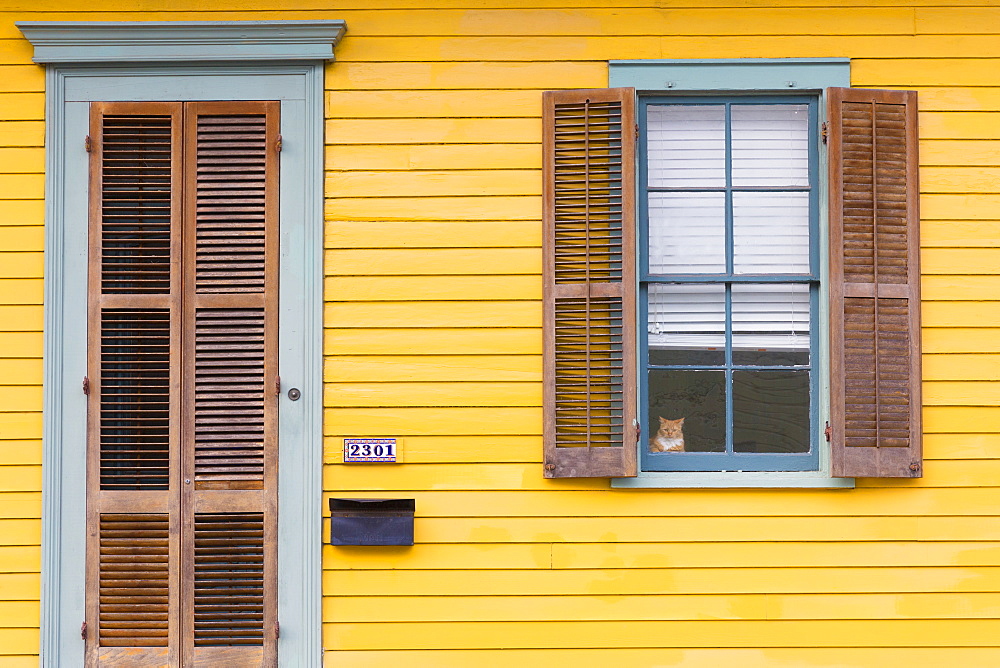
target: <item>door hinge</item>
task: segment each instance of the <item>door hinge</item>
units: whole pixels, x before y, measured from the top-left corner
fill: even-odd
[[[831,441],[832,429],[828,420],[826,423],[824,432],[826,441],[829,442]]]
[[[85,149],[88,153],[91,152],[92,148],[92,142],[91,137],[92,136],[88,135],[85,138]]]
[[[84,621],[81,626],[81,638],[84,640],[88,639],[87,638],[87,625],[86,621]]]
[[[90,384],[89,377],[85,376],[83,379],[82,384],[83,393],[86,395],[90,395]]]
[[[275,146],[276,152],[280,153],[282,149],[282,136],[279,134],[277,137]]]
[[[827,144],[828,140],[828,123],[824,121],[821,125],[821,135],[823,144]]]
[[[275,395],[280,395],[281,391],[281,381],[280,376],[276,376],[275,381]]]

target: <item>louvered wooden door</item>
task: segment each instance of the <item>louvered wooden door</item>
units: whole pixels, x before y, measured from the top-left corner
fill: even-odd
[[[189,103],[94,103],[91,113],[90,301],[88,331],[88,449],[87,664],[97,666],[251,666],[276,664],[277,275],[277,180],[278,102],[195,102]]]

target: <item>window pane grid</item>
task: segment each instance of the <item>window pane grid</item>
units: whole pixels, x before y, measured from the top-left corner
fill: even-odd
[[[645,256],[640,280],[647,319],[644,379],[650,429],[655,429],[654,401],[662,395],[662,381],[654,393],[652,374],[666,372],[723,374],[725,448],[697,448],[698,456],[724,457],[743,466],[749,458],[814,457],[811,433],[816,400],[814,365],[816,307],[818,300],[817,251],[814,247],[815,204],[814,135],[801,120],[814,121],[815,102],[798,100],[770,107],[785,107],[802,124],[787,143],[796,145],[791,167],[782,163],[781,150],[772,151],[763,167],[744,155],[737,178],[734,172],[734,107],[748,106],[742,102],[715,101],[695,103],[724,108],[724,183],[672,185],[678,178],[651,173],[656,166],[646,163],[645,202],[648,211]],[[675,326],[651,297],[654,286],[718,286],[724,290],[723,332],[701,335],[721,338],[724,342],[722,359],[651,359],[653,351],[661,358],[685,354],[682,329]],[[725,266],[724,273],[695,256],[686,258],[683,266],[676,258],[692,255],[689,249],[676,250],[663,261],[657,255],[674,240],[692,247],[700,234],[697,222],[672,220],[656,213],[652,203],[668,196],[704,196],[714,193],[724,196],[723,250]],[[753,285],[804,289],[806,311],[791,319],[787,332],[782,332],[782,305],[775,301],[770,311],[767,299],[753,294]],[[781,422],[790,412],[797,415],[801,427],[789,450],[764,442],[762,451],[751,436],[757,422]],[[777,402],[777,412],[757,409],[756,391]],[[676,463],[693,458],[690,450],[662,453]],[[748,299],[734,318],[734,286]],[[646,111],[654,107],[685,106],[673,102],[647,102]],[[686,334],[687,347],[697,349],[698,334]],[[787,397],[805,397],[803,405],[789,406]],[[694,308],[683,303],[666,307],[667,311]],[[799,181],[780,184],[783,172]],[[731,464],[717,464],[700,470],[731,468]],[[767,125],[766,114],[758,114],[757,125]],[[750,153],[767,152],[759,142]],[[687,412],[697,412],[697,404],[689,403]],[[668,421],[686,416],[660,415]],[[660,155],[660,161],[680,160]],[[646,113],[645,119],[655,121],[654,114]],[[723,379],[715,376],[712,387]],[[672,338],[678,344],[670,351]],[[788,359],[767,359],[783,355]],[[753,364],[753,355],[762,357]]]

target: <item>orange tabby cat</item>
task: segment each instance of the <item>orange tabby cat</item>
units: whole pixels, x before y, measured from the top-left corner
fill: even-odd
[[[682,428],[685,418],[669,420],[662,417],[659,417],[660,426],[656,434],[650,440],[650,452],[684,452],[685,448],[684,437]]]

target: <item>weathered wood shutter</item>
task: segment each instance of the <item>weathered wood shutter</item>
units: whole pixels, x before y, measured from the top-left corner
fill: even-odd
[[[635,239],[634,208],[635,118],[634,89],[548,91],[543,97],[544,237],[544,477],[568,477],[636,476]]]
[[[276,662],[277,160],[278,102],[206,103],[94,103],[91,113],[91,161],[88,462],[87,665],[272,665]]]
[[[921,414],[918,173],[916,92],[834,88],[828,90],[830,197],[831,447],[833,476],[853,477],[921,477]]]

